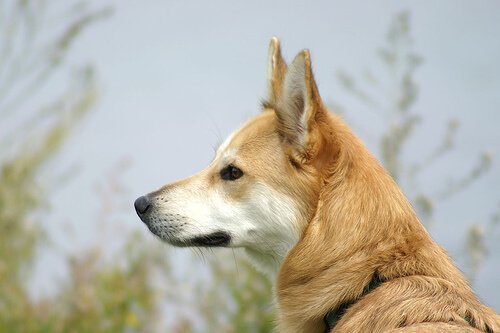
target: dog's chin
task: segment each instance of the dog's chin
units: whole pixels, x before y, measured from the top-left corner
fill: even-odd
[[[209,234],[195,237],[188,240],[186,246],[207,247],[225,247],[229,245],[231,241],[231,236],[229,233],[222,231],[218,231]]]
[[[203,235],[185,239],[172,238],[166,239],[162,239],[165,241],[176,247],[226,247],[230,245],[231,241],[231,236],[229,233],[222,231],[218,231],[205,235]]]

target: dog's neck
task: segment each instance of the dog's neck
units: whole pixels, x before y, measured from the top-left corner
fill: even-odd
[[[249,247],[245,247],[245,252],[253,264],[258,270],[266,275],[274,282],[278,274],[280,268],[286,256],[292,248],[296,245],[298,241],[298,237],[295,239],[291,239],[284,241],[276,242],[272,244],[272,248],[264,251]]]
[[[305,325],[312,325],[309,332],[318,332],[318,320],[307,323],[307,319],[312,317],[321,318],[329,311],[343,303],[359,297],[376,272],[383,266],[383,262],[391,261],[376,254],[383,253],[381,246],[402,246],[405,253],[416,253],[410,247],[421,248],[420,241],[430,245],[428,236],[419,223],[410,205],[395,183],[375,159],[348,129],[341,127],[332,132],[336,133],[343,132],[342,141],[337,142],[341,149],[336,164],[331,167],[332,175],[322,188],[317,210],[300,240],[287,256],[279,273],[277,289],[278,305],[289,318],[283,318],[282,322],[293,323],[301,322]],[[283,326],[286,331],[306,331],[305,326],[293,330],[289,327]],[[304,297],[312,291],[322,291],[310,297]],[[384,242],[386,235],[394,238],[389,242]],[[416,238],[411,240],[406,237],[411,234]],[[400,273],[398,268],[393,275],[395,277]]]
[[[277,275],[280,266],[283,261],[284,257],[285,256],[277,258],[276,256],[267,253],[263,253],[251,248],[245,248],[245,251],[251,261],[258,270],[265,274],[270,278],[274,280]]]

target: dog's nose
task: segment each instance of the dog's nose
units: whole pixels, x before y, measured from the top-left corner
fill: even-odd
[[[151,203],[148,197],[146,196],[142,196],[135,200],[134,205],[135,209],[138,214],[138,215],[142,215],[146,213],[150,207],[151,205]]]

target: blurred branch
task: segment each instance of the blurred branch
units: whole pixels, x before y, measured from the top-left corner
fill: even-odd
[[[483,153],[478,160],[476,166],[472,168],[469,172],[462,177],[458,179],[453,180],[449,180],[445,188],[436,195],[435,196],[436,200],[443,200],[447,199],[453,195],[462,191],[467,188],[476,181],[484,174],[490,169],[492,162],[492,158],[491,154],[487,153]]]
[[[488,249],[488,241],[493,241],[495,243],[494,239],[498,236],[494,234],[497,229],[500,222],[500,200],[496,206],[485,226],[483,226],[476,224],[472,224],[469,228],[466,234],[466,241],[464,245],[463,252],[469,267],[469,271],[468,275],[472,283],[474,281],[482,265],[491,253]]]
[[[402,173],[403,165],[401,161],[401,154],[404,145],[413,133],[416,127],[420,122],[420,117],[416,115],[405,115],[399,122],[393,123],[387,131],[383,134],[381,142],[381,151],[382,159],[386,168],[396,181],[400,180],[400,174]]]
[[[430,166],[438,160],[446,155],[453,147],[456,134],[459,124],[458,120],[453,119],[448,122],[447,128],[444,134],[440,144],[426,157],[420,162],[416,163],[409,168],[409,177],[413,178],[424,169]]]
[[[5,126],[10,131],[3,131],[0,140],[2,151],[0,163],[0,326],[2,331],[16,332],[27,331],[31,332],[52,331],[49,327],[54,319],[55,314],[49,310],[49,300],[38,304],[32,301],[27,289],[27,283],[36,253],[40,245],[47,243],[47,237],[40,224],[36,223],[34,212],[39,211],[47,201],[47,196],[38,176],[43,166],[50,161],[61,147],[74,127],[91,108],[96,100],[95,80],[92,68],[88,66],[79,71],[71,87],[60,94],[44,107],[37,103],[30,109],[20,109],[23,103],[33,100],[36,89],[47,88],[49,99],[55,90],[48,78],[62,71],[62,66],[51,66],[47,64],[50,48],[37,46],[37,37],[44,31],[45,17],[45,1],[25,1],[0,2],[0,86],[0,115],[3,126],[10,112],[21,125]],[[37,81],[37,85],[29,84],[43,72],[47,79]],[[56,47],[66,47],[60,60],[65,56],[70,45],[62,43]],[[61,31],[63,36],[69,36],[63,27]],[[81,28],[91,23],[80,22]],[[78,34],[72,34],[70,39],[76,39]],[[10,103],[16,99],[20,102]]]
[[[423,193],[420,193],[414,197],[412,201],[416,211],[418,215],[422,220],[425,224],[430,225],[429,221],[431,220],[435,207],[435,205],[432,199],[427,195]]]
[[[492,227],[497,226],[500,224],[500,200],[497,205],[496,209],[492,214],[490,220],[490,224]]]
[[[336,73],[336,77],[339,82],[344,89],[349,92],[354,96],[360,101],[365,103],[366,105],[375,109],[379,107],[379,103],[376,102],[370,95],[370,94],[362,90],[356,83],[354,77],[339,69]],[[375,81],[370,81],[373,82]]]
[[[365,75],[365,80],[373,87],[378,88],[375,97],[367,91],[359,88],[359,84],[352,75],[339,71],[337,78],[346,91],[370,108],[379,107],[386,120],[388,126],[380,136],[380,154],[382,162],[392,176],[402,187],[409,185],[405,188],[413,204],[424,225],[430,222],[439,202],[466,190],[483,176],[491,168],[492,156],[487,153],[483,153],[471,170],[461,177],[448,181],[443,188],[434,195],[430,195],[428,189],[421,189],[422,185],[417,182],[418,175],[455,149],[455,139],[459,123],[458,119],[450,119],[440,141],[437,146],[427,153],[418,154],[425,157],[415,163],[408,165],[403,162],[403,154],[405,150],[405,145],[413,138],[417,128],[422,125],[420,116],[412,110],[418,97],[418,86],[415,80],[415,72],[423,62],[423,57],[414,51],[409,12],[403,12],[396,15],[387,32],[385,45],[378,50],[378,57],[385,71],[383,79],[375,79],[372,74]],[[481,226],[474,224],[469,227],[465,246],[466,255],[470,257],[469,264],[474,275],[478,271],[488,252],[484,239],[485,235]],[[500,213],[492,217],[491,221],[500,221]],[[499,223],[488,223],[488,231],[494,225]]]
[[[3,61],[4,67],[9,71],[0,76],[0,109],[4,114],[8,114],[17,109],[32,98],[47,82],[57,71],[57,70],[63,63],[72,44],[83,32],[88,27],[97,21],[107,17],[111,14],[110,8],[105,8],[100,10],[82,14],[72,22],[62,32],[54,41],[40,47],[34,48],[35,40],[41,32],[36,30],[34,20],[26,19],[22,22],[29,28],[26,28],[28,37],[21,42],[21,51],[14,55],[11,51],[6,54],[13,54]],[[20,13],[23,18],[27,16],[24,12]],[[6,49],[14,48],[11,46]]]
[[[481,265],[482,265],[486,258],[488,254],[487,248],[485,244],[485,234],[481,226],[473,224],[469,226],[466,234],[465,251],[466,256],[468,260],[470,268],[469,278],[471,282],[473,282]]]
[[[40,24],[39,19],[42,15],[34,15],[35,11],[43,11],[44,7],[41,2],[34,2],[18,1],[12,4],[11,12],[9,16],[10,20],[0,21],[4,23],[1,37],[3,41],[0,56],[0,106],[5,95],[15,86],[22,77],[21,69],[26,68],[29,57],[34,54],[35,38],[37,31],[36,27]],[[2,4],[7,7],[7,11],[9,10],[8,5]]]

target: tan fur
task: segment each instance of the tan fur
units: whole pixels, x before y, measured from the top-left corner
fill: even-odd
[[[331,332],[470,332],[474,328],[481,331],[500,332],[500,318],[494,311],[479,302],[463,276],[444,251],[432,240],[419,221],[410,204],[391,177],[342,121],[328,112],[319,97],[311,70],[309,53],[303,50],[298,56],[305,64],[306,93],[304,104],[304,111],[307,122],[306,139],[302,145],[297,144],[295,120],[280,109],[288,107],[281,101],[272,101],[278,120],[278,128],[286,154],[311,176],[307,184],[317,200],[304,210],[307,220],[300,242],[289,252],[280,270],[276,288],[280,332],[322,332],[324,328],[322,321],[324,315],[345,301],[358,300],[345,314]],[[368,285],[375,273],[385,282],[362,298],[363,289]],[[297,186],[303,186],[303,181],[298,181]]]

